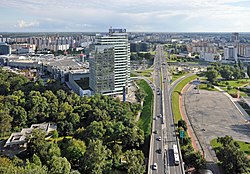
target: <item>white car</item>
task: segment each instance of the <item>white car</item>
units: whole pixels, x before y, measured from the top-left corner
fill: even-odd
[[[153,170],[157,170],[157,163],[154,163],[152,167]]]
[[[157,140],[160,141],[163,139],[160,137],[158,137]]]

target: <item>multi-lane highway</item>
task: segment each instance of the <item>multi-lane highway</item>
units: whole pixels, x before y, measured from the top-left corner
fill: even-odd
[[[156,49],[156,53],[154,61],[154,77],[153,77],[155,85],[154,100],[154,110],[152,132],[150,147],[149,165],[150,165],[148,173],[167,174],[183,174],[181,165],[182,163],[181,161],[179,165],[175,165],[173,150],[173,145],[177,143],[175,132],[174,122],[171,107],[171,99],[169,93],[169,82],[170,80],[168,76],[166,58],[164,52],[163,46],[158,45]],[[157,164],[157,169],[155,168],[155,164]]]

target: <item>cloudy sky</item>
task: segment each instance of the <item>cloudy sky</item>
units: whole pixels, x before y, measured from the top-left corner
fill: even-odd
[[[0,32],[34,32],[72,32],[76,31],[81,32],[94,31],[92,32],[105,31],[111,26],[114,28],[127,28],[127,31],[155,32],[231,32],[235,31],[240,32],[250,32],[250,0],[0,0]]]

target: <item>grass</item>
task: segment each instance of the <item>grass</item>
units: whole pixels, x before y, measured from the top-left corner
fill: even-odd
[[[172,83],[178,79],[186,74],[187,73],[182,74],[178,73],[173,75],[172,76],[172,82],[170,83]]]
[[[141,71],[136,71],[136,73],[140,74],[142,76],[147,77],[151,77],[152,75],[153,70],[149,69]]]
[[[130,73],[130,76],[133,77],[137,77],[137,75],[133,73]]]
[[[199,89],[202,90],[215,91],[220,91],[218,90],[217,89],[212,87],[208,87],[208,85],[203,83],[202,82],[199,86]]]
[[[151,128],[153,116],[152,117],[153,111],[153,92],[152,90],[145,80],[141,80],[137,81],[138,86],[143,89],[146,93],[147,95],[144,99],[142,112],[141,113],[140,118],[138,122],[139,127],[144,130],[144,132],[145,136],[149,136],[151,133]]]
[[[241,87],[250,85],[250,79],[240,79],[238,80],[233,80],[223,81],[219,82],[219,86],[223,87],[230,86],[234,87],[238,88],[236,87]],[[228,83],[228,85],[225,84]]]
[[[192,76],[185,78],[174,88],[174,91],[172,95],[172,106],[174,117],[175,123],[176,123],[181,119],[182,119],[179,107],[179,97],[181,93],[181,92],[185,85],[189,83],[191,81],[197,78],[199,76],[195,75],[192,75]]]
[[[221,89],[222,89],[232,96],[234,97],[238,94],[237,93],[238,90],[234,88],[230,89],[227,89],[227,87],[221,87]],[[249,96],[244,92],[240,91],[240,96],[244,96],[242,97]]]
[[[246,142],[239,141],[235,141],[239,144],[240,148],[240,150],[244,152],[245,154],[250,155],[250,143]],[[217,138],[213,139],[210,141],[210,143],[213,149],[215,149],[223,145],[221,145],[221,144],[217,142]]]
[[[143,129],[145,138],[144,145],[142,148],[145,157],[148,157],[149,155],[150,136],[151,132],[153,117],[153,102],[154,104],[153,97],[153,92],[152,90],[145,80],[138,80],[137,83],[140,88],[144,89],[147,95],[144,99],[142,112],[141,113],[140,118],[138,122],[138,126],[142,129]]]

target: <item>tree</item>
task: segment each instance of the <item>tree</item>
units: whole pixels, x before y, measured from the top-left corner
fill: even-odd
[[[216,141],[222,144],[222,146],[217,148],[216,151],[217,156],[219,160],[222,164],[222,166],[225,170],[225,173],[230,174],[245,173],[249,173],[250,171],[250,161],[249,161],[244,153],[245,152],[240,151],[239,146],[238,144],[233,141],[232,137],[228,136],[224,136],[226,137],[218,137]]]
[[[214,69],[212,69],[206,72],[208,73],[206,75],[209,82],[214,83],[215,82],[218,75],[218,71]]]
[[[185,121],[181,119],[181,120],[178,121],[178,127],[181,127],[185,130],[183,131],[187,131],[187,126]]]
[[[53,157],[60,157],[61,155],[61,151],[57,144],[55,143],[50,142],[46,142],[44,145],[39,147],[38,152],[39,155],[43,164],[47,164],[51,163],[52,156]]]
[[[247,66],[247,72],[249,78],[250,76],[250,65]]]
[[[11,131],[11,123],[13,120],[13,119],[9,114],[7,110],[5,111],[0,109],[0,132],[1,136],[5,136],[6,133],[10,131]]]
[[[97,139],[98,140],[91,140],[88,145],[87,148],[86,152],[84,155],[84,159],[82,167],[82,173],[98,174],[106,172],[111,170],[112,164],[111,155],[111,151],[104,146],[101,140]]]
[[[105,138],[103,137],[105,133],[106,130],[104,128],[103,122],[100,121],[96,122],[98,121],[94,121],[86,128],[83,139],[101,139]]]
[[[71,163],[72,167],[78,169],[86,151],[86,147],[84,142],[80,140],[73,139],[69,139],[65,138],[65,140],[64,138],[61,144],[62,154],[62,155],[66,157],[69,161]]]
[[[132,128],[126,127],[123,133],[122,140],[121,138],[123,147],[129,148],[130,147],[138,147],[143,144],[144,140],[144,134],[143,130],[142,130],[136,126],[135,126]]]
[[[125,155],[127,163],[126,164],[128,174],[140,174],[145,173],[146,169],[146,166],[144,164],[144,156],[142,151],[138,150],[130,150],[126,151]]]
[[[233,72],[234,67],[233,70],[230,66],[226,65],[227,66],[223,66],[220,70],[220,73],[222,77],[228,80],[232,78]]]
[[[46,142],[45,137],[46,137],[46,133],[42,130],[38,129],[34,129],[31,134],[27,138],[28,143],[27,144],[27,154],[31,156],[32,155],[36,153],[39,153],[40,148],[44,146]]]
[[[49,173],[54,174],[69,174],[71,169],[71,166],[67,159],[64,157],[65,158],[59,157],[54,156],[51,161],[50,164],[49,169]]]

